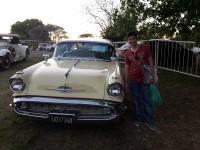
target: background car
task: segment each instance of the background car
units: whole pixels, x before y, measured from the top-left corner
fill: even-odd
[[[121,46],[122,47],[116,48],[116,50],[118,55],[118,59],[123,62],[124,60],[124,53],[132,47],[128,44],[130,43],[126,43]],[[142,44],[144,42],[142,41],[137,41],[138,44]]]
[[[11,63],[22,60],[25,61],[30,53],[29,54],[29,50],[28,46],[20,44],[19,37],[19,35],[17,34],[0,34],[0,68],[3,69],[9,69],[11,65]]]
[[[56,44],[47,46],[47,51],[53,52],[55,48],[55,45]]]
[[[43,51],[47,50],[48,46],[51,46],[47,43],[38,43],[38,50],[45,50]]]
[[[124,53],[128,50],[130,49],[130,47],[129,43],[127,43],[123,45],[119,48],[117,48],[117,51],[120,57],[123,57]]]
[[[45,61],[36,64],[18,72],[10,78],[10,87],[14,94],[14,100],[10,105],[18,115],[60,123],[89,122],[87,123],[108,122],[112,122],[120,119],[126,109],[124,102],[124,84],[120,64],[115,55],[117,54],[111,41],[101,39],[95,40],[97,39],[69,39],[57,43],[54,52],[53,57],[49,59],[47,54],[44,55]]]

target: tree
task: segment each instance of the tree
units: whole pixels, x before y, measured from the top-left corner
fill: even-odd
[[[37,27],[36,27],[32,29],[28,32],[30,39],[35,40],[40,40],[45,42],[45,41],[49,40],[49,34],[47,29],[46,26],[39,26]]]
[[[67,36],[67,32],[64,30],[65,29],[61,27],[56,25],[48,24],[47,23],[46,27],[48,31],[50,39],[54,42],[54,43],[63,39],[70,38]]]
[[[200,25],[199,27],[200,19],[200,9],[197,7],[200,6],[200,0],[161,0],[120,0],[120,7],[114,7],[114,0],[95,0],[95,5],[90,5],[85,8],[88,15],[92,17],[95,23],[101,27],[101,34],[103,38],[107,38],[114,41],[125,40],[126,38],[125,36],[127,32],[135,30],[139,33],[139,37],[143,39],[159,38],[163,38],[183,40],[193,40],[198,43],[200,43]]]
[[[84,33],[86,34],[82,34],[78,37],[81,38],[92,38],[93,36],[93,35],[89,33]]]
[[[25,21],[21,22],[17,21],[15,24],[11,25],[11,33],[15,33],[20,35],[20,38],[24,40],[29,38],[29,36],[28,32],[32,29],[36,27],[43,26],[45,25],[42,23],[43,22],[37,19],[26,19]]]
[[[139,18],[141,17],[140,12],[143,9],[141,4],[139,0],[135,0],[133,4],[134,5],[128,6],[126,3],[126,1],[121,0],[121,5],[120,9],[115,9],[115,11],[113,15],[113,22],[114,22],[113,26],[110,26],[110,31],[106,32],[110,34],[110,32],[112,36],[115,41],[122,40],[126,40],[126,34],[131,31],[137,31],[137,27],[140,22],[141,19]]]
[[[198,0],[189,0],[191,1],[185,0],[162,0],[164,1],[156,0],[148,0],[150,1],[146,4],[149,6],[148,9],[145,9],[145,12],[149,12],[148,15],[149,18],[153,18],[153,21],[147,21],[150,26],[150,28],[155,30],[156,32],[160,34],[160,38],[164,37],[164,36],[168,38],[182,40],[195,40],[196,42],[200,42],[198,39],[199,39],[200,27],[199,25],[200,21],[200,10],[198,6],[200,5],[200,1]]]
[[[95,5],[92,5],[85,7],[87,14],[91,16],[92,17],[94,21],[93,23],[98,24],[101,28],[101,34],[103,38],[106,38],[114,41],[118,41],[125,40],[125,37],[128,32],[133,30],[137,31],[138,27],[144,19],[142,18],[146,17],[143,14],[144,7],[145,5],[139,0],[120,0],[121,4],[122,5],[116,5],[113,0],[95,0]]]
[[[113,15],[115,11],[118,7],[114,0],[95,0],[94,3],[87,6],[85,6],[85,8],[86,14],[92,18],[90,21],[92,23],[99,25],[101,29],[101,34],[104,38],[107,37],[108,29],[109,31],[114,24],[113,19]]]

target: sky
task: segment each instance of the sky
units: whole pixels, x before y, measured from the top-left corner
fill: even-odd
[[[16,23],[18,21],[22,22],[26,20],[27,19],[38,19],[42,21],[44,25],[50,24],[54,24],[64,28],[64,30],[68,33],[67,35],[71,38],[76,38],[80,35],[82,34],[89,33],[93,34],[95,36],[100,36],[100,27],[97,25],[88,21],[91,20],[91,16],[86,15],[85,11],[83,7],[84,4],[89,5],[94,0],[2,0],[0,3],[1,7],[0,11],[0,33],[10,33],[11,25]]]

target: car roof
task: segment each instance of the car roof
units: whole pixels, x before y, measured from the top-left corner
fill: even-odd
[[[122,50],[130,49],[131,47],[129,43],[127,43],[123,45],[119,48]]]
[[[74,39],[66,39],[59,42],[56,44],[64,42],[90,42],[99,43],[108,44],[112,46],[114,46],[113,42],[107,39],[103,39],[91,38],[74,38],[76,39],[72,38]]]
[[[0,36],[3,37],[19,37],[19,35],[17,34],[12,34],[14,33],[8,34],[6,34],[0,33]]]

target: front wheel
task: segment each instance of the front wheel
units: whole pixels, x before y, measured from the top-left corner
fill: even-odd
[[[11,63],[10,59],[8,55],[5,55],[2,59],[2,61],[1,68],[6,70],[10,68],[11,64]]]

